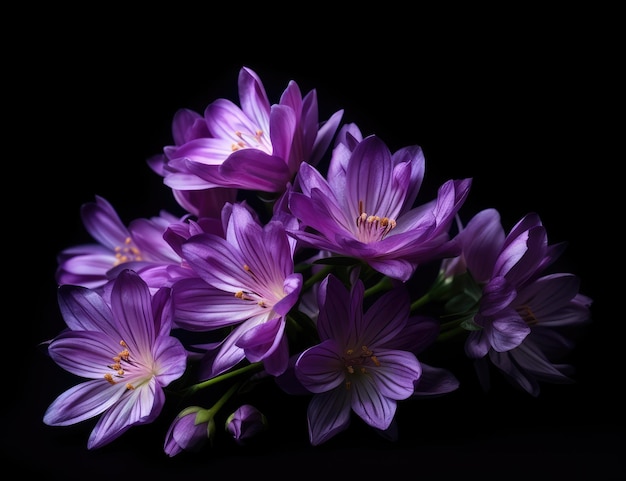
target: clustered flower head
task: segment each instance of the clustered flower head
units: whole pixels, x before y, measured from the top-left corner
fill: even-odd
[[[397,438],[396,411],[415,408],[422,397],[447,395],[461,385],[451,366],[432,366],[422,361],[424,351],[459,348],[452,338],[464,338],[464,357],[475,366],[476,381],[488,392],[492,375],[501,375],[515,388],[537,397],[542,383],[573,383],[573,367],[563,360],[575,345],[574,329],[589,323],[592,300],[579,292],[580,280],[575,274],[550,270],[566,244],[551,244],[538,213],[530,212],[507,231],[494,207],[475,213],[462,212],[472,185],[472,178],[452,178],[440,185],[433,199],[419,197],[426,166],[422,149],[415,144],[393,151],[377,135],[363,135],[355,123],[342,124],[343,109],[320,121],[316,90],[303,95],[295,81],[290,81],[276,104],[271,102],[257,73],[243,66],[238,77],[239,105],[228,99],[215,99],[202,113],[180,108],[172,122],[173,143],[146,162],[162,179],[181,210],[124,223],[110,201],[99,196],[81,207],[81,218],[94,243],[69,247],[58,254],[58,304],[67,328],[44,343],[53,362],[82,380],[52,401],[42,419],[49,426],[69,426],[92,418],[96,421],[86,446],[92,450],[112,442],[132,427],[153,422],[161,416],[168,396],[183,407],[163,436],[163,450],[169,456],[200,451],[223,435],[237,445],[247,444],[272,427],[272,421],[244,396],[260,383],[270,383],[288,395],[309,397],[308,408],[302,414],[312,446],[322,444],[359,421],[391,441]],[[416,276],[423,265],[439,266],[434,280]]]

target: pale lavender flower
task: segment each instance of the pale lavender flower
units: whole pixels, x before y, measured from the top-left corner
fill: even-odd
[[[240,107],[229,100],[220,98],[208,105],[204,113],[204,119],[209,135],[198,133],[205,128],[195,125],[200,121],[191,114],[184,114],[190,118],[185,122],[194,126],[193,131],[187,138],[179,136],[179,145],[171,146],[164,151],[166,158],[161,170],[164,175],[164,183],[176,191],[196,190],[220,187],[244,189],[276,193],[283,193],[296,174],[301,163],[317,164],[330,144],[343,114],[342,110],[335,112],[327,121],[318,122],[317,94],[314,89],[303,97],[297,82],[290,81],[277,104],[270,104],[263,84],[257,74],[247,66],[239,71],[238,83]]]
[[[101,415],[90,435],[88,442],[88,449],[98,448],[116,439],[131,427],[153,422],[161,412],[165,400],[164,387],[182,376],[186,368],[187,353],[180,341],[170,335],[171,323],[171,309],[168,289],[164,288],[152,297],[146,283],[133,271],[125,270],[113,282],[110,305],[95,291],[79,286],[59,286],[59,306],[68,328],[48,343],[48,352],[54,362],[72,374],[89,379],[67,390],[54,400],[45,412],[44,423],[54,426],[71,425]]]
[[[215,422],[212,410],[202,408],[197,406],[190,406],[179,413],[168,429],[164,446],[164,450],[167,455],[172,457],[184,451],[197,452],[201,450],[212,437],[215,432]]]
[[[294,189],[290,194],[289,207],[305,228],[290,230],[290,234],[306,245],[364,261],[374,269],[392,278],[407,281],[420,263],[456,255],[459,249],[450,237],[449,230],[456,214],[468,195],[472,179],[450,180],[441,186],[436,199],[414,208],[413,205],[424,177],[424,158],[420,146],[405,147],[393,154],[379,138],[373,135],[359,141],[347,132],[339,139],[351,139],[348,145],[339,144],[334,150],[327,181],[311,164],[301,164],[298,177],[300,191]]]
[[[264,414],[255,407],[249,404],[243,404],[228,417],[225,424],[225,429],[233,438],[237,444],[244,445],[267,428],[267,420]]]
[[[87,231],[97,242],[70,247],[59,253],[56,280],[59,285],[66,284],[78,285],[89,288],[100,288],[116,276],[114,269],[120,270],[128,268],[140,272],[148,267],[161,266],[171,266],[175,268],[181,265],[182,260],[163,237],[164,232],[173,223],[178,223],[180,219],[162,210],[158,217],[135,219],[126,227],[113,207],[104,197],[96,196],[95,201],[83,204],[80,210],[83,223]],[[150,282],[151,287],[160,288],[159,282]]]
[[[310,442],[317,446],[349,427],[351,412],[355,413],[367,424],[381,431],[389,430],[395,415],[398,400],[407,399],[414,393],[414,387],[422,372],[421,365],[413,353],[396,348],[403,343],[402,337],[409,314],[409,297],[402,287],[388,292],[379,298],[367,311],[363,312],[364,284],[359,280],[350,291],[333,275],[329,275],[320,285],[320,310],[317,323],[321,343],[302,352],[295,364],[295,375],[305,388],[314,394],[308,406],[308,421]]]
[[[182,243],[182,251],[185,259],[200,278],[181,279],[173,285],[173,294],[177,326],[193,331],[209,331],[232,325],[232,331],[211,354],[211,364],[202,377],[211,377],[227,370],[246,358],[251,362],[263,361],[267,371],[277,375],[285,369],[288,359],[288,348],[285,333],[285,316],[298,300],[302,284],[302,274],[294,273],[293,254],[295,243],[286,233],[282,222],[272,220],[263,227],[244,205],[234,204],[229,219],[225,237],[209,234],[199,234]]]

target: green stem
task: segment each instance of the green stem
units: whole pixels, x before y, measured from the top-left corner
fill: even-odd
[[[245,373],[259,371],[263,366],[263,362],[256,362],[243,367],[223,374],[202,382],[194,385],[187,388],[187,394],[193,394],[199,390],[210,386],[231,378]]]
[[[426,304],[430,301],[431,297],[431,295],[430,291],[424,294],[424,295],[413,302],[410,307],[410,312],[413,313],[420,307]]]
[[[239,388],[242,382],[240,382],[233,385],[227,392],[223,394],[220,398],[209,410],[212,415],[215,415],[221,408]]]
[[[438,337],[437,336],[437,341],[445,341],[457,336],[458,335],[468,332],[463,327],[459,326],[456,327],[451,329],[445,332],[440,333]]]
[[[392,288],[392,282],[389,277],[385,276],[377,283],[364,291],[364,297],[367,297],[371,295],[386,291]]]
[[[304,283],[302,288],[302,292],[304,292],[311,288],[314,284],[326,277],[333,269],[334,266],[330,265],[326,265],[317,272],[311,275]]]

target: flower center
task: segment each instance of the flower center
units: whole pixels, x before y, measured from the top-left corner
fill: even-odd
[[[361,199],[359,202],[359,214],[356,219],[356,225],[357,229],[356,233],[358,240],[367,243],[381,241],[392,229],[396,227],[396,221],[393,219],[385,216],[369,215],[365,212],[364,203]]]
[[[254,133],[245,133],[241,131],[234,131],[235,140],[231,145],[231,150],[234,152],[246,148],[253,148],[262,150],[269,154],[272,154],[271,144],[268,144],[267,140],[264,135],[264,133],[261,129],[257,129]]]
[[[346,385],[346,389],[350,389],[351,385],[351,377],[356,374],[366,374],[367,372],[366,366],[380,366],[380,362],[373,352],[367,346],[363,345],[360,352],[356,353],[354,349],[346,349],[346,357],[342,357],[346,370],[348,374],[345,385]]]
[[[124,246],[116,246],[114,250],[116,259],[114,266],[118,266],[117,265],[131,261],[139,261],[143,260],[141,252],[134,244],[131,237],[127,237],[124,242]]]
[[[113,384],[123,381],[127,372],[128,368],[134,365],[130,358],[130,352],[125,341],[121,340],[119,345],[123,348],[117,355],[113,357],[113,363],[106,366],[114,372],[112,373],[106,372],[103,377],[110,383]],[[129,391],[136,388],[129,382],[126,382],[126,387]]]
[[[538,324],[538,320],[533,312],[528,305],[526,305],[521,307],[516,309],[516,310],[528,326],[532,326]]]
[[[272,308],[274,304],[284,297],[284,294],[282,290],[282,286],[278,286],[274,289],[262,289],[259,287],[263,285],[248,265],[244,263],[243,268],[251,277],[255,282],[259,288],[259,292],[264,291],[266,292],[258,293],[253,291],[239,290],[234,293],[235,297],[244,301],[250,301],[254,302],[259,306],[263,308]]]

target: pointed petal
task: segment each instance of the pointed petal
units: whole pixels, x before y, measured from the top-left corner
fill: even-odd
[[[415,391],[413,397],[437,396],[451,392],[457,389],[460,384],[459,380],[447,369],[433,367],[420,362],[422,369],[422,373],[419,379],[415,384]]]
[[[44,423],[53,426],[63,426],[75,424],[94,417],[100,414],[112,406],[124,393],[126,389],[122,384],[112,385],[103,379],[88,381],[74,386],[63,393],[48,407],[44,415]]]
[[[120,273],[116,279],[111,294],[111,305],[118,332],[122,339],[129,347],[131,352],[142,353],[148,353],[156,336],[155,320],[153,316],[151,295],[147,285],[135,271],[125,270]]]
[[[153,377],[149,382],[134,390],[126,391],[125,395],[113,406],[102,415],[92,431],[88,441],[88,449],[96,449],[116,439],[133,426],[152,422],[159,414],[164,404],[165,396],[161,388],[156,385],[156,381]]]
[[[319,445],[327,441],[338,433],[347,429],[350,423],[350,405],[347,396],[347,390],[340,388],[332,391],[318,394],[313,397],[310,402],[307,411],[310,443],[314,446]]]
[[[95,291],[79,286],[63,285],[58,288],[58,301],[60,310],[67,325],[70,329],[75,330],[101,331],[113,336],[116,332],[115,326],[111,322],[113,314],[103,298]]]
[[[345,380],[345,367],[343,362],[340,357],[337,343],[332,340],[326,340],[321,343],[308,349],[302,353],[296,362],[295,369],[296,376],[301,383],[310,391],[316,393],[326,392],[343,384]]]
[[[389,427],[395,415],[397,404],[395,400],[383,396],[379,393],[377,379],[366,376],[360,376],[358,383],[353,383],[351,387],[352,393],[351,406],[353,411],[369,425],[378,429],[385,430]],[[411,393],[413,387],[411,384]]]
[[[247,67],[243,67],[240,71],[238,79],[238,86],[240,102],[242,110],[248,118],[249,118],[265,132],[269,132],[270,128],[268,123],[270,112],[270,102],[262,82],[258,75],[251,69]]]

